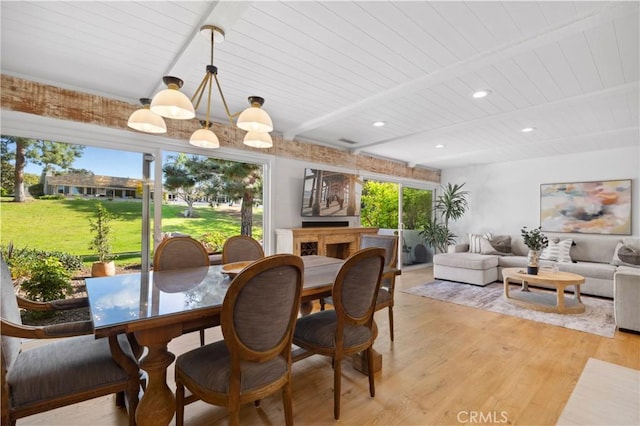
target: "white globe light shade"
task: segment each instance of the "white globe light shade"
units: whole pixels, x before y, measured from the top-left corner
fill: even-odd
[[[153,97],[150,107],[151,111],[163,117],[175,119],[190,119],[195,117],[195,113],[193,105],[190,99],[185,94],[174,88],[169,88],[161,91]]]
[[[257,132],[264,133],[273,131],[273,125],[270,116],[262,109],[258,107],[252,106],[244,110],[237,119],[237,127],[248,132]]]
[[[214,149],[219,147],[220,145],[218,137],[210,130],[206,128],[202,128],[195,131],[192,135],[189,142],[190,144],[198,147]]]
[[[245,136],[243,141],[245,145],[257,148],[269,148],[273,146],[273,142],[271,137],[269,133],[263,132],[253,132],[249,131]]]
[[[136,130],[148,133],[166,133],[167,130],[165,121],[162,117],[154,113],[147,106],[133,112],[128,119],[128,126]]]

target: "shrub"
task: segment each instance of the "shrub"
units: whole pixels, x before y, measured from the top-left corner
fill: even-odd
[[[60,260],[52,256],[36,260],[32,265],[30,278],[21,283],[21,287],[29,299],[43,302],[66,298],[67,294],[72,292],[72,287],[70,283],[71,275]]]
[[[40,183],[36,183],[38,184],[29,185],[28,190],[32,197],[37,198],[41,198],[44,194],[44,185]]]
[[[6,248],[4,247],[1,248],[3,256],[11,269],[12,275],[15,279],[26,278],[31,277],[35,263],[46,258],[52,257],[60,261],[64,268],[70,273],[81,269],[83,265],[81,257],[67,253],[58,251],[46,251],[35,249],[30,249],[26,247],[20,248],[16,248],[11,241]]]
[[[197,239],[202,242],[207,248],[211,253],[221,253],[224,243],[228,236],[218,231],[214,231],[204,234]]]
[[[43,200],[64,200],[65,198],[65,196],[61,194],[55,194],[51,195],[43,195],[39,197],[38,198],[38,199]]]

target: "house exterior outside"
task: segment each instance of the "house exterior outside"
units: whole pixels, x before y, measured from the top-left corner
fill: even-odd
[[[141,197],[142,181],[141,179],[73,173],[71,174],[51,175],[45,176],[44,189],[45,195],[53,195],[58,194],[66,196],[104,197],[111,198],[132,199]]]

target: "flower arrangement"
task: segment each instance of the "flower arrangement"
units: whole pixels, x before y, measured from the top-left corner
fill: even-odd
[[[525,225],[521,230],[521,234],[524,240],[525,245],[531,250],[535,250],[538,251],[542,250],[548,246],[548,238],[541,232],[541,228],[540,226],[529,231]]]

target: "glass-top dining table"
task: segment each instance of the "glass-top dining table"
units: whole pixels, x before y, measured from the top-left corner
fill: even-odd
[[[96,339],[124,333],[133,333],[139,344],[149,349],[140,362],[140,367],[148,373],[147,387],[136,411],[136,421],[138,425],[168,425],[175,413],[175,398],[166,381],[167,369],[176,357],[168,351],[168,345],[171,340],[185,333],[219,325],[219,318],[224,297],[233,278],[223,271],[224,265],[152,272],[143,272],[85,279]],[[302,314],[309,313],[312,300],[331,295],[332,283],[345,260],[321,256],[303,256],[304,266],[304,284],[302,294]]]

